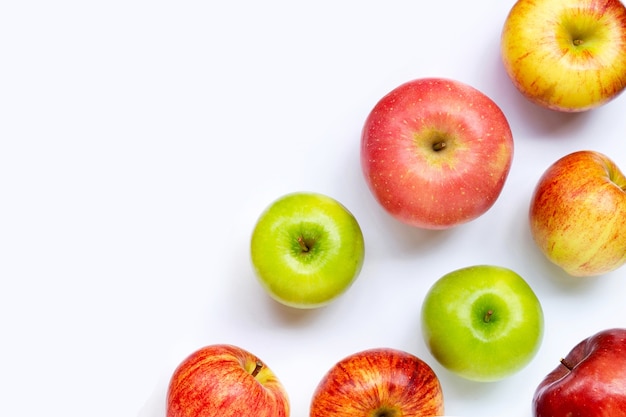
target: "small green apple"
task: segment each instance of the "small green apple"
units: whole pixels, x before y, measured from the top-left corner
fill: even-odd
[[[361,229],[355,217],[338,201],[322,194],[307,192],[295,192],[281,197],[273,202],[260,216],[253,231],[250,246],[252,264],[258,279],[267,292],[280,303],[297,308],[316,308],[327,304],[346,291],[358,276],[364,260],[364,241]]]
[[[467,379],[478,381],[496,381],[511,375],[525,367],[536,354],[543,338],[544,321],[542,307],[534,292],[524,279],[510,269],[489,265],[479,265],[459,269],[443,276],[429,289],[423,302],[421,320],[423,337],[428,348],[437,361],[447,369]]]

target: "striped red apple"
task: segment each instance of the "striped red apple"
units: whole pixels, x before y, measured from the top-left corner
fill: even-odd
[[[440,416],[444,414],[444,402],[442,389],[438,378],[430,366],[418,357],[405,351],[389,348],[375,348],[358,352],[348,356],[338,362],[326,373],[314,392],[310,408],[310,417],[415,417]]]
[[[201,348],[191,354],[180,363],[172,375],[167,394],[167,417],[239,417],[244,416],[267,417],[288,417],[290,412],[288,396],[282,384],[268,366],[255,355],[240,347],[226,344],[216,344]]]

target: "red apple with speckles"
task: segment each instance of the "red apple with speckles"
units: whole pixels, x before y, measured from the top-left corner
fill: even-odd
[[[596,151],[577,151],[564,156],[549,166],[537,183],[531,201],[529,212],[530,228],[533,238],[541,252],[551,261],[572,276],[595,276],[607,273],[621,267],[626,261],[626,178],[613,161],[605,155]]]
[[[266,417],[289,417],[290,407],[287,394],[281,383],[267,365],[252,353],[233,345],[219,344],[204,347],[194,352],[181,362],[172,375],[167,394],[167,417],[239,417],[243,416]]]
[[[532,405],[534,417],[626,417],[626,328],[614,328],[601,331],[577,344],[553,371],[549,373],[539,385],[534,395]]]
[[[363,351],[353,354],[337,362],[325,375],[314,392],[310,408],[310,417],[415,417],[440,416],[444,414],[444,405],[442,389],[438,378],[430,366],[416,356],[400,350],[388,348],[378,348]]]
[[[509,123],[497,104],[476,88],[455,80],[436,78],[421,78],[402,84],[383,97],[370,112],[363,128],[361,142],[361,166],[367,185],[380,205],[396,219],[409,225],[427,229],[447,229],[475,219],[490,209],[501,193],[511,166],[514,146]]]

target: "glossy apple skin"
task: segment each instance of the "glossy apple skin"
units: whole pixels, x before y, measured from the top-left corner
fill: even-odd
[[[219,344],[204,347],[194,352],[181,362],[172,375],[167,394],[167,417],[239,417],[244,416],[267,417],[289,417],[290,406],[287,394],[283,386],[276,376],[258,357],[243,349],[232,345]],[[254,377],[253,372],[257,366],[261,368]]]
[[[349,210],[336,200],[323,194],[308,192],[296,192],[277,198],[259,217],[252,234],[250,249],[252,264],[256,275],[262,285],[272,298],[287,306],[304,309],[317,308],[328,304],[346,291],[358,277],[364,261],[365,248],[363,235],[358,222]],[[308,242],[309,250],[303,251],[298,241],[299,237]]]
[[[421,325],[424,341],[436,360],[447,369],[466,379],[485,382],[500,380],[521,370],[534,358],[540,347],[543,338],[544,318],[540,302],[532,289],[523,278],[510,269],[491,265],[478,265],[459,269],[446,274],[434,283],[427,293],[422,304]]]
[[[507,119],[499,107],[488,97],[476,89],[459,81],[439,78],[421,78],[402,84],[383,97],[370,112],[363,127],[361,142],[361,165],[365,180],[374,197],[387,212],[403,223],[426,229],[447,229],[477,218],[484,213],[494,204],[501,192],[510,169],[513,155],[513,138]],[[446,147],[437,150],[442,141]]]
[[[310,410],[310,417],[405,417],[440,416],[444,414],[443,392],[438,378],[430,366],[419,358],[407,352],[389,348],[375,348],[353,354],[336,363],[321,380],[313,394]]]
[[[534,417],[626,417],[626,329],[615,328],[601,331],[582,341],[572,349],[564,359],[567,365],[560,364],[541,381],[533,396],[532,407]]]
[[[626,9],[620,0],[518,0],[507,15],[501,36],[501,54],[505,69],[516,88],[528,99],[538,105],[558,111],[571,112],[586,111],[606,103],[622,92],[626,86]],[[573,45],[575,38],[583,42],[579,45]]]
[[[538,181],[531,199],[529,214],[530,229],[534,240],[541,252],[551,261],[573,276],[596,276],[615,270],[626,262],[626,178],[612,160],[605,155],[595,151],[577,151],[561,158],[548,168]]]

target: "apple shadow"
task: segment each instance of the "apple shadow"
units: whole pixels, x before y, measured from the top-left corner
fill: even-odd
[[[316,321],[319,316],[324,314],[324,311],[330,306],[323,306],[315,308],[310,308],[306,309],[293,307],[282,304],[270,297],[266,297],[266,301],[265,306],[273,318],[280,321],[280,325],[293,328],[299,328],[315,321]]]
[[[166,401],[169,379],[162,377],[158,382],[151,394],[138,412],[137,417],[162,417],[166,415]]]

